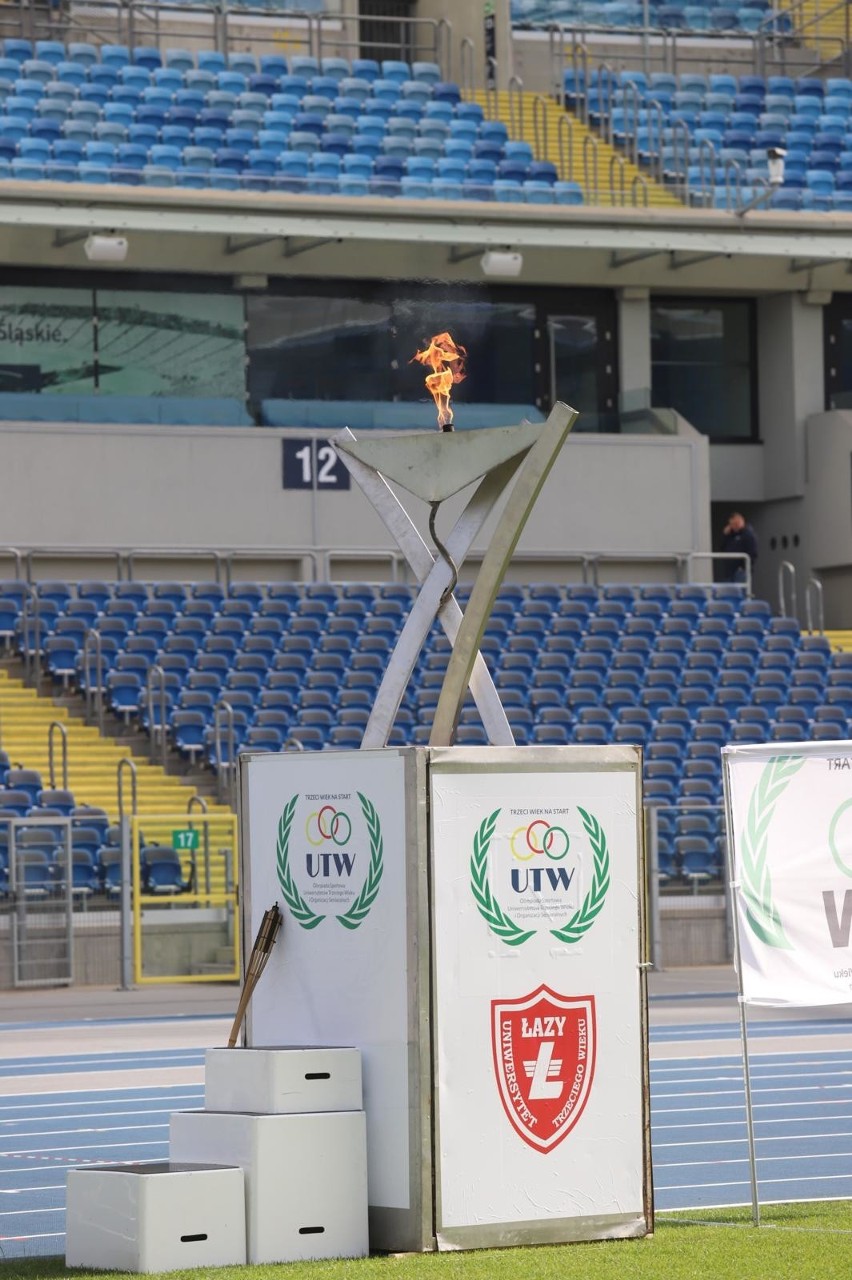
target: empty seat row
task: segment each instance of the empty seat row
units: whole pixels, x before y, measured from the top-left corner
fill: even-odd
[[[642,28],[647,21],[652,28],[696,32],[737,32],[756,33],[765,25],[782,32],[791,30],[790,17],[781,10],[773,13],[767,0],[752,0],[747,4],[715,3],[699,4],[668,0],[652,0],[645,6],[632,0],[512,0],[511,12],[513,25],[520,27],[548,26],[553,23],[573,26],[582,25],[620,30]]]

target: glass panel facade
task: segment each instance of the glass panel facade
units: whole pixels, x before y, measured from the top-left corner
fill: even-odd
[[[395,402],[432,405],[424,384],[425,369],[412,358],[436,334],[448,331],[467,351],[467,378],[453,389],[453,404],[518,406],[518,420],[532,407],[546,414],[557,397],[581,411],[577,430],[619,430],[615,301],[610,291],[420,282],[298,280],[278,283],[279,292],[242,296],[211,280],[209,291],[197,291],[177,277],[164,278],[162,289],[116,288],[101,275],[91,275],[88,289],[68,278],[68,288],[27,281],[16,271],[7,286],[0,285],[0,390],[245,399],[247,391],[254,411],[269,399]]]
[[[127,395],[245,398],[245,367],[243,301],[239,296],[98,290],[96,297],[98,320],[98,380],[100,392]]]
[[[251,398],[255,403],[267,398],[380,401],[385,400],[428,401],[422,365],[410,363],[416,351],[426,346],[433,335],[447,330],[468,352],[467,379],[453,390],[454,402],[536,404],[537,392],[534,354],[535,308],[531,303],[444,300],[440,302],[409,296],[400,298],[327,296],[302,293],[296,295],[252,297],[248,303],[248,336]]]
[[[531,302],[493,301],[489,299],[466,301],[451,299],[436,301],[408,297],[393,303],[395,347],[399,362],[399,397],[406,400],[429,400],[423,381],[423,366],[409,363],[416,351],[425,348],[433,335],[448,331],[456,342],[467,349],[466,378],[452,390],[456,404],[469,403],[535,405],[538,393],[534,344],[536,309]]]
[[[387,301],[372,301],[357,297],[312,295],[307,293],[287,296],[252,296],[247,300],[250,394],[256,403],[266,399],[385,400],[393,398],[394,376],[392,365],[391,307]]]
[[[576,313],[548,317],[553,402],[559,399],[577,409],[580,415],[574,430],[592,432],[618,430],[614,404],[614,355],[611,323],[598,307],[577,308]]]
[[[753,439],[756,431],[755,352],[754,303],[747,299],[657,299],[651,304],[652,400],[654,406],[675,409],[697,429],[714,439]]]
[[[407,282],[394,289],[385,284],[301,282],[289,292],[247,298],[249,394],[255,408],[265,399],[300,399],[429,402],[422,366],[412,361],[415,352],[425,347],[432,336],[446,331],[467,350],[467,378],[453,389],[453,403],[537,406],[546,414],[555,397],[564,398],[581,410],[581,430],[616,430],[615,406],[617,402],[614,299],[609,291],[519,290],[506,287],[455,288]]]
[[[89,394],[95,390],[95,361],[91,290],[4,286],[0,290],[0,392],[80,393]]]

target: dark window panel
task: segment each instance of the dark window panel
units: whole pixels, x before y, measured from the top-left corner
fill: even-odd
[[[675,409],[697,429],[715,439],[753,439],[756,433],[755,346],[754,303],[748,299],[656,299],[651,304],[652,400],[654,407]]]

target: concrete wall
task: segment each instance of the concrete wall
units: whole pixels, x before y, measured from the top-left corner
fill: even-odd
[[[145,925],[143,939],[143,965],[146,976],[195,974],[220,965],[226,958],[227,929],[223,923],[211,920],[195,924],[184,921],[179,924]],[[75,914],[73,938],[73,972],[75,985],[115,986],[121,982],[121,940],[117,912]],[[45,985],[51,985],[52,974],[59,981],[65,969],[65,932],[59,931],[53,936],[42,930],[34,954],[35,964],[24,964],[24,976],[38,979]],[[0,927],[0,990],[10,990],[13,985],[12,961],[7,922],[3,918]]]
[[[806,532],[809,568],[813,568],[823,583],[825,597],[826,626],[852,629],[852,412],[832,411],[814,415],[807,423],[806,442],[808,485],[806,503]]]
[[[809,416],[821,411],[825,404],[823,353],[823,311],[821,306],[808,303],[805,294],[791,292],[759,299],[757,309],[759,433],[764,445],[764,496],[767,501],[802,496],[805,486],[805,424]]]
[[[299,576],[301,566],[293,548],[329,548],[337,554],[335,577],[388,577],[390,540],[360,491],[312,493],[282,489],[282,441],[287,432],[271,429],[109,427],[9,423],[0,425],[0,547],[104,547],[256,549],[282,558],[283,567],[267,566],[267,576]],[[556,463],[519,545],[519,557],[542,562],[580,552],[630,553],[650,557],[709,548],[709,466],[707,441],[684,424],[682,436],[577,436],[570,438]],[[448,527],[462,503],[457,498],[438,517],[439,530]],[[347,571],[341,552],[356,561],[359,548],[370,554]],[[45,558],[37,576],[47,576],[59,566]],[[382,555],[383,563],[365,574],[370,557]],[[195,565],[193,576],[210,576],[212,567]],[[480,554],[488,544],[488,526],[475,547]],[[8,559],[2,572],[10,577]],[[417,500],[403,499],[413,509]]]
[[[732,958],[731,945],[725,907],[713,898],[679,896],[662,900],[660,917],[662,968],[730,963]]]
[[[650,291],[642,287],[617,290],[618,326],[619,392],[622,408],[628,412],[644,403],[650,405],[650,392],[652,375],[651,360]]]

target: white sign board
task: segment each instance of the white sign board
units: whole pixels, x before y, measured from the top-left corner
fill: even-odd
[[[446,1247],[554,1239],[642,1235],[650,1228],[641,924],[639,752],[616,747],[589,751],[582,748],[454,749],[430,752],[437,1141],[436,1178],[437,1241]]]
[[[852,1002],[852,741],[726,747],[723,752],[743,997],[749,1004],[813,1006]]]
[[[246,943],[250,947],[265,909],[278,901],[284,914],[284,928],[251,1002],[247,1033],[249,1045],[330,1045],[358,1047],[362,1054],[365,1108],[367,1115],[370,1208],[418,1214],[421,1126],[429,1126],[420,1098],[418,1006],[423,996],[418,968],[417,935],[416,909],[426,893],[417,884],[416,835],[410,824],[416,821],[415,755],[390,749],[382,751],[267,754],[240,757],[243,852],[250,915],[246,922]],[[371,1230],[374,1245],[383,1238],[372,1221]],[[409,1238],[397,1222],[395,1242]],[[421,1244],[416,1225],[412,1225],[413,1248]]]

